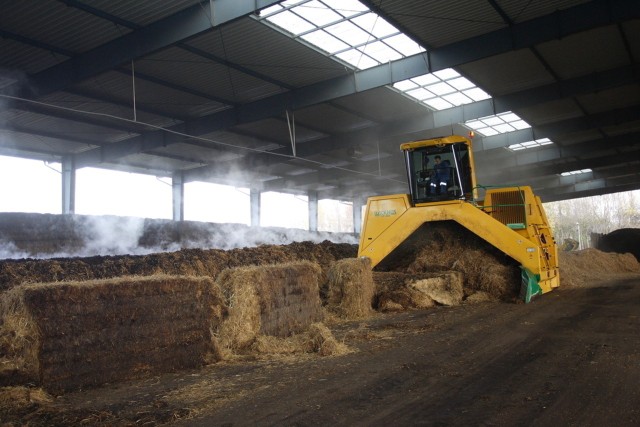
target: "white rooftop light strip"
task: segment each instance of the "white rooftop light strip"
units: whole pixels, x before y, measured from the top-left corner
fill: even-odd
[[[592,169],[587,168],[587,169],[576,170],[568,172],[564,172],[559,175],[563,176],[578,175],[580,174],[592,172]]]
[[[394,87],[409,96],[436,110],[441,110],[490,98],[488,94],[454,70],[449,68],[403,81],[394,84]]]
[[[489,116],[465,122],[465,126],[484,136],[491,136],[511,132],[532,127],[513,112],[506,112],[497,115]]]
[[[383,18],[370,11],[368,7],[356,0],[287,0],[260,11],[258,19],[269,23],[289,33],[293,38],[303,40],[333,57],[361,70],[423,52],[424,49]]]
[[[538,139],[526,142],[513,144],[508,146],[507,148],[513,151],[517,151],[532,148],[534,148],[546,145],[553,144],[553,142],[548,138],[541,138],[543,139]]]

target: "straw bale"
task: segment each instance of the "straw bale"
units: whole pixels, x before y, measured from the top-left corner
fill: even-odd
[[[0,328],[0,339],[7,354],[31,380],[53,392],[75,389],[157,373],[202,366],[215,350],[211,332],[218,327],[226,310],[221,292],[211,279],[179,276],[150,276],[88,281],[21,285],[2,295],[0,300],[3,322]]]
[[[326,300],[328,309],[339,316],[346,319],[355,319],[368,317],[373,313],[372,308],[374,293],[374,286],[372,276],[370,259],[365,257],[358,258],[349,258],[340,260],[331,265],[327,273],[326,296]]]
[[[217,335],[220,343],[224,348],[237,351],[245,350],[261,335],[284,337],[304,331],[313,323],[322,320],[323,316],[319,295],[318,278],[321,272],[317,264],[305,261],[276,265],[241,267],[224,270],[216,280],[225,297],[228,308],[228,316],[219,329]]]
[[[412,274],[393,272],[374,272],[373,277],[376,288],[375,307],[381,311],[398,311],[410,309],[419,309],[432,307],[437,304],[444,305],[459,305],[463,297],[462,280],[462,274],[455,271],[442,271],[430,273]]]
[[[640,264],[632,253],[611,253],[605,252],[595,249],[590,248],[581,251],[561,252],[559,261],[561,282],[562,286],[572,287],[573,286],[581,286],[601,280],[606,280],[621,274],[640,273]]]

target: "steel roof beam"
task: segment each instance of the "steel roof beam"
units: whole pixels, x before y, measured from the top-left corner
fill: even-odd
[[[630,19],[640,14],[640,3],[621,0],[596,0],[561,11],[540,17],[483,35],[402,59],[321,82],[239,106],[225,111],[209,115],[190,121],[187,126],[198,135],[213,132],[240,124],[252,122],[282,114],[288,109],[298,109],[391,84],[427,73],[439,70],[563,37],[592,28]],[[90,159],[80,159],[80,164],[87,165]],[[124,140],[122,144],[130,143]]]

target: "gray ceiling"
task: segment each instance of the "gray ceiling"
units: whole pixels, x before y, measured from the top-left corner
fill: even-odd
[[[398,144],[421,138],[469,132],[463,121],[513,110],[533,127],[507,134],[473,139],[480,184],[529,184],[546,201],[640,189],[640,3],[636,0],[372,0],[363,2],[426,48],[427,52],[357,72],[253,18],[255,10],[278,2],[266,0],[153,0],[0,0],[0,154],[55,161],[73,160],[77,167],[98,167],[236,185],[267,191],[298,193],[316,192],[319,198],[349,199],[406,191],[404,167]],[[434,112],[388,86],[405,79],[452,67],[491,95],[492,99]],[[509,144],[549,137],[556,144],[516,152],[506,149]],[[295,157],[292,148],[287,115],[295,125]],[[594,172],[571,176],[559,176],[563,172],[589,168]]]

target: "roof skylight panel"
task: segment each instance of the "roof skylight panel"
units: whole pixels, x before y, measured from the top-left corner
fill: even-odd
[[[384,63],[402,58],[401,54],[387,45],[381,41],[377,41],[372,43],[367,44],[359,49],[361,51],[376,60],[380,63]]]
[[[436,95],[424,88],[423,87],[419,87],[419,88],[408,91],[406,93],[411,96],[419,100],[431,99],[432,98],[436,97]]]
[[[364,53],[356,49],[351,49],[351,50],[339,53],[335,55],[337,57],[348,63],[356,68],[361,69],[365,69],[373,67],[380,64],[377,61],[364,54]]]
[[[450,94],[442,96],[442,100],[443,99],[448,102],[454,106],[457,106],[467,104],[473,102],[469,97],[460,92],[455,92]]]
[[[285,1],[260,12],[259,18],[280,28],[337,58],[359,69],[364,69],[425,51],[422,47],[404,34],[382,17],[370,11],[368,7],[356,0],[299,0],[297,1]]]
[[[546,145],[553,144],[553,142],[548,138],[543,138],[521,143],[513,144],[508,146],[507,148],[513,151],[523,150],[525,149],[534,148]]]
[[[473,88],[468,90],[464,90],[462,93],[469,97],[474,101],[479,101],[491,98],[491,96],[481,89],[476,87]]]
[[[343,19],[343,16],[337,13],[322,3],[316,0],[313,0],[290,9],[290,11],[300,16],[318,27],[324,26]]]
[[[564,172],[559,175],[563,176],[577,175],[582,174],[592,172],[592,169],[587,168],[587,169],[576,170],[567,172]]]
[[[530,128],[531,126],[514,113],[510,112],[506,112],[497,115],[484,117],[474,120],[467,121],[465,125],[475,131],[485,136],[491,136],[499,134],[506,133],[521,129]]]
[[[424,52],[424,48],[404,34],[380,15],[376,14],[358,0],[289,0],[263,10],[258,19],[264,20],[292,34],[294,38],[305,41],[332,56],[358,69],[362,70]],[[491,98],[488,94],[451,68],[443,70],[395,83],[394,88],[422,102],[427,106],[439,110]]]
[[[424,87],[439,96],[452,93],[456,91],[455,88],[444,82],[440,82],[435,84]]]
[[[432,100],[423,103],[431,108],[441,110],[490,98],[488,94],[475,86],[472,82],[467,79],[454,70],[449,68],[432,73],[423,75],[396,83],[394,87],[408,95],[421,101],[432,98],[425,98],[413,95],[416,94],[423,94],[423,92],[415,90],[418,86],[436,95],[438,100]]]
[[[347,18],[351,17],[358,14],[369,11],[368,7],[356,0],[322,0],[325,4],[338,13]]]
[[[362,29],[349,21],[344,21],[325,28],[326,31],[354,47],[367,43],[374,37]]]
[[[398,34],[384,39],[384,42],[400,53],[405,56],[411,56],[419,53],[424,50],[420,45],[412,40],[404,34]]]
[[[301,37],[308,42],[314,45],[319,47],[326,52],[331,54],[350,48],[347,44],[333,36],[323,30],[318,30],[311,33],[306,34]]]
[[[291,11],[286,10],[266,18],[269,20],[269,21],[278,26],[285,29],[291,33],[297,35],[318,28]]]
[[[436,98],[425,100],[424,103],[436,110],[442,110],[447,109],[453,107],[451,103],[440,97],[436,97]]]
[[[375,37],[380,38],[400,33],[400,31],[377,14],[373,13],[370,13],[353,18],[351,21]]]
[[[413,89],[420,87],[419,85],[412,80],[411,79],[407,79],[402,81],[395,84],[394,85],[395,88],[401,91],[406,92]]]

